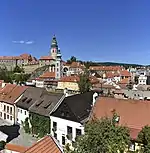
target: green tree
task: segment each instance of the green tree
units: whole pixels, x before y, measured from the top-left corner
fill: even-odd
[[[142,144],[141,147],[141,148],[140,152],[143,153],[150,153],[150,126],[146,126],[144,127],[143,127],[138,136],[138,141]]]
[[[23,125],[23,126],[25,133],[30,133],[29,118],[27,117],[24,122]]]
[[[85,127],[85,134],[81,136],[78,137],[74,147],[75,147],[74,152],[75,153],[118,153],[122,153],[127,149],[129,142],[130,144],[129,130],[125,127],[116,125],[116,122],[114,125],[114,117],[113,119],[105,118],[100,119],[102,120],[95,119],[89,122]]]
[[[41,138],[50,133],[50,118],[48,117],[42,116],[34,113],[30,113],[30,121],[32,128],[31,127],[32,134],[34,134]]]
[[[84,73],[80,75],[78,84],[80,93],[84,93],[89,91],[91,87],[91,84],[89,78],[89,74],[87,70],[86,69]]]
[[[19,73],[14,73],[16,74],[12,74],[12,80],[14,80],[17,84],[21,84],[24,83],[29,79],[30,75],[29,74]]]
[[[15,73],[24,73],[24,69],[19,67],[20,66],[16,66],[13,71]]]
[[[75,62],[77,61],[77,58],[74,56],[70,56],[72,57],[68,60],[67,61],[68,64],[72,64],[70,63]]]
[[[0,141],[0,150],[3,150],[5,148],[6,142],[4,141]]]
[[[7,68],[2,69],[4,68],[0,68],[0,80],[3,80],[7,83],[12,83],[12,72],[8,71]]]

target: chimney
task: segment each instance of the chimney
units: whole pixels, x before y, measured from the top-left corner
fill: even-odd
[[[98,93],[95,92],[93,95],[93,107],[95,103],[98,96]]]
[[[7,83],[2,82],[2,88],[4,88],[6,84]]]

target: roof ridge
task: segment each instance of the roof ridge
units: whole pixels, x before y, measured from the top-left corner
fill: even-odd
[[[40,139],[28,148],[26,149],[24,153],[26,153],[29,149],[30,151],[30,148],[35,146],[39,144],[41,141],[47,137],[49,137],[47,135],[45,136],[44,137]]]

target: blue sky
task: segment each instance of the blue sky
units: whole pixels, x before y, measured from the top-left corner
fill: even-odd
[[[55,33],[64,59],[66,59],[73,55],[82,60],[105,61],[124,62],[131,63],[150,64],[150,8],[149,10],[150,0],[77,0],[8,0],[1,0],[0,9],[0,55],[17,55],[23,53],[30,53],[38,58],[42,55],[48,55],[51,41],[53,35]],[[22,43],[18,43],[18,41],[22,41]],[[30,42],[34,40],[34,44]]]

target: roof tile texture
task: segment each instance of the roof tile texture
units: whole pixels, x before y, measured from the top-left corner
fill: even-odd
[[[13,144],[7,143],[5,147],[5,149],[17,152],[23,152],[28,148],[21,146],[20,146]]]
[[[97,118],[106,117],[104,116],[111,117],[112,117],[113,113],[113,111],[114,109],[119,116],[120,116],[119,125],[123,125],[129,127],[127,128],[132,129],[132,132],[135,138],[135,130],[140,130],[146,125],[150,125],[150,119],[149,121],[150,111],[150,102],[148,101],[140,101],[128,99],[129,100],[111,98],[107,97],[100,97],[95,104],[93,111],[93,115]]]
[[[40,140],[32,146],[25,151],[24,153],[62,153],[52,138],[53,137],[47,136],[44,137],[44,138]]]

